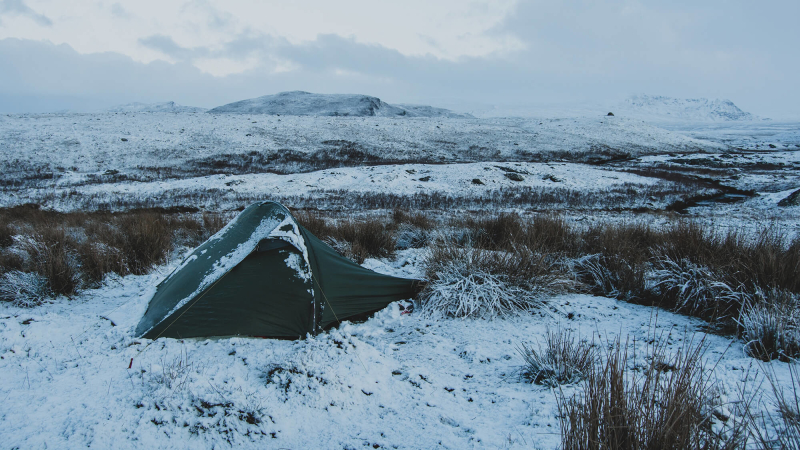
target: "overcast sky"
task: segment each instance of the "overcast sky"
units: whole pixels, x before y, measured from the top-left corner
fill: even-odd
[[[800,26],[800,3],[796,0],[760,2],[729,0],[683,1],[627,1],[405,0],[401,1],[353,0],[258,1],[254,0],[0,0],[0,112],[29,112],[63,109],[85,110],[134,101],[153,102],[173,100],[182,104],[207,107],[286,90],[376,95],[389,102],[423,103],[467,109],[477,105],[524,106],[528,105],[615,104],[630,95],[642,93],[687,98],[728,98],[745,110],[766,117],[800,116]]]

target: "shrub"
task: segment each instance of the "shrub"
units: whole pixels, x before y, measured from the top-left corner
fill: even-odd
[[[113,273],[121,275],[125,275],[130,273],[124,253],[118,248],[101,241],[94,241],[86,240],[78,245],[77,251],[81,264],[80,270],[83,283],[88,287],[97,287],[103,280],[106,274]]]
[[[770,291],[765,294],[760,292],[744,305],[738,321],[740,328],[740,336],[745,342],[745,353],[763,361],[768,361],[776,359],[787,362],[800,358],[800,299],[797,295],[782,291]]]
[[[0,300],[8,301],[16,306],[25,307],[31,307],[39,305],[48,297],[52,295],[49,289],[47,279],[38,273],[23,272],[18,270],[13,270],[0,275]]]
[[[474,219],[468,219],[465,225],[473,232],[475,246],[478,247],[493,250],[510,250],[516,247],[516,243],[524,237],[524,225],[519,215],[515,213],[502,213],[498,215],[486,218]]]
[[[543,214],[539,214],[532,217],[527,223],[522,236],[520,236],[521,244],[533,252],[557,254],[568,256],[572,256],[578,253],[581,236],[563,217],[555,215]]]
[[[326,238],[330,233],[330,228],[322,215],[318,211],[304,210],[294,210],[292,212],[298,223],[314,235],[322,239]]]
[[[575,261],[575,268],[578,279],[589,287],[591,292],[597,295],[603,295],[628,301],[643,302],[648,299],[645,281],[652,246],[659,244],[661,235],[650,227],[641,223],[632,224],[608,224],[594,226],[582,233],[579,258]]]
[[[569,398],[562,394],[557,398],[561,427],[561,442],[563,450],[582,449],[728,449],[741,448],[741,431],[735,428],[729,436],[724,437],[712,431],[712,393],[714,386],[709,375],[705,374],[703,365],[704,343],[688,341],[673,357],[667,353],[667,341],[663,338],[655,341],[646,364],[638,371],[625,370],[638,362],[630,357],[631,344],[622,345],[618,337],[603,364],[592,366],[586,375],[586,384],[583,391]]]
[[[593,345],[583,340],[577,340],[571,331],[559,329],[554,330],[546,329],[544,349],[540,346],[538,350],[523,343],[517,348],[525,363],[520,373],[522,377],[532,383],[555,387],[559,385],[576,383],[584,378],[596,360],[596,353]]]

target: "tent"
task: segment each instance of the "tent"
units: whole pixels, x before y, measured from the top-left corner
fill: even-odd
[[[273,202],[259,202],[249,206],[224,228],[192,252],[157,288],[142,319],[135,330],[137,336],[153,339],[160,337],[180,338],[235,335],[292,338],[314,335],[338,322],[381,309],[393,301],[411,298],[417,291],[419,280],[399,278],[380,274],[362,267],[345,258],[300,226],[284,206]]]

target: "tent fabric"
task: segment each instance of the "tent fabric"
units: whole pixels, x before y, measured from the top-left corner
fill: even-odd
[[[259,202],[249,206],[223,229],[193,251],[172,274],[159,284],[142,319],[136,329],[136,335],[147,338],[169,337],[180,338],[234,335],[295,338],[316,334],[328,327],[351,317],[378,310],[394,301],[412,298],[418,289],[419,280],[399,278],[380,274],[364,268],[343,257],[298,224],[285,207],[275,202]]]

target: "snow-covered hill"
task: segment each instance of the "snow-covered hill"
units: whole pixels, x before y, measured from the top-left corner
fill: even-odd
[[[262,114],[300,116],[356,116],[360,117],[371,116],[388,117],[399,116],[422,117],[471,117],[467,115],[461,115],[445,109],[418,105],[405,105],[399,106],[391,105],[375,97],[356,94],[317,94],[301,91],[290,91],[236,102],[213,108],[209,112],[214,114],[223,113]]]
[[[407,115],[415,117],[435,117],[458,118],[473,118],[473,116],[469,114],[456,113],[448,109],[440,108],[424,105],[403,104],[399,104],[395,107],[399,107],[405,110]]]
[[[629,117],[637,117],[652,121],[680,121],[703,122],[746,121],[750,121],[756,119],[753,115],[742,110],[729,100],[699,98],[695,99],[680,99],[664,96],[636,95],[627,99],[617,107],[617,111]]]
[[[207,110],[204,108],[180,105],[172,101],[169,102],[157,103],[142,103],[136,102],[117,106],[107,109],[106,112],[166,112],[183,113],[202,112]]]

